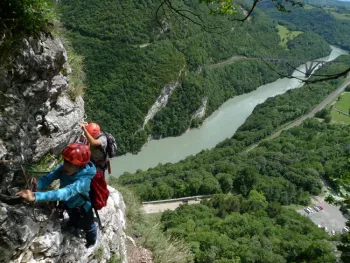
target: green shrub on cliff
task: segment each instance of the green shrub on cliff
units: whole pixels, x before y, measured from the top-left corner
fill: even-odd
[[[13,34],[19,32],[36,32],[42,30],[47,27],[50,21],[54,20],[54,13],[53,8],[52,1],[48,0],[3,0],[0,4],[0,28],[1,32],[6,31],[12,35]]]
[[[51,0],[2,0],[0,3],[0,67],[6,66],[9,61],[10,55],[16,46],[17,40],[23,38],[21,37],[41,31],[50,31],[54,28],[53,23],[55,16],[54,8]]]

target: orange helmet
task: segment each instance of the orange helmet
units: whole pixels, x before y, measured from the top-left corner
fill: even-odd
[[[100,126],[98,124],[94,123],[89,123],[86,128],[86,129],[93,138],[96,139],[100,133]]]
[[[62,153],[62,157],[67,161],[75,165],[80,166],[86,165],[89,162],[91,154],[90,148],[88,145],[81,143],[72,143],[65,148]]]

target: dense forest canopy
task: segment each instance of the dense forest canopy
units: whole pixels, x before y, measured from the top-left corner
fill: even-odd
[[[311,31],[320,35],[324,37],[328,43],[341,47],[345,49],[350,50],[350,20],[344,20],[338,19],[328,12],[322,7],[312,7],[311,9],[299,8],[292,8],[290,13],[281,13],[275,10],[274,6],[266,2],[262,2],[259,6],[263,10],[271,17],[280,21],[285,21],[290,23],[285,23],[287,27],[303,31]]]
[[[127,152],[137,152],[151,134],[155,137],[176,136],[186,131],[188,127],[196,127],[201,121],[192,120],[192,115],[200,106],[204,97],[208,99],[207,116],[215,110],[227,99],[255,89],[259,86],[277,79],[279,75],[263,62],[249,61],[238,62],[222,68],[212,69],[207,66],[235,56],[278,57],[300,59],[312,59],[324,56],[329,53],[329,47],[322,37],[306,32],[291,40],[287,48],[279,45],[280,39],[276,27],[277,23],[258,10],[255,10],[251,20],[246,23],[231,21],[230,32],[223,34],[204,32],[201,27],[185,19],[180,20],[172,19],[166,15],[161,16],[162,28],[158,23],[154,13],[161,2],[155,0],[131,1],[104,1],[98,0],[76,1],[61,0],[60,5],[61,19],[68,30],[69,37],[76,51],[85,57],[85,66],[89,88],[85,97],[88,118],[100,123],[102,128],[113,133],[117,139],[120,154]],[[178,80],[181,84],[176,89],[168,103],[144,129],[140,129],[148,111],[165,86]],[[177,7],[195,11],[201,15],[201,19],[210,23],[227,23],[226,17],[209,15],[209,6],[193,1],[172,1]],[[244,2],[235,3],[236,10],[235,17],[245,17],[242,10],[248,10],[250,6]],[[274,64],[270,64],[283,74],[290,74],[293,69],[285,63]]]
[[[307,218],[298,214],[291,209],[283,208],[279,203],[268,202],[264,196],[255,190],[251,190],[248,196],[216,195],[209,201],[202,201],[201,205],[183,205],[175,211],[167,211],[162,214],[161,222],[164,230],[176,237],[185,239],[190,247],[197,263],[211,262],[216,263],[227,263],[231,262],[242,263],[268,263],[305,262],[326,263],[335,262],[332,245],[328,242],[331,238],[323,229],[319,229]]]

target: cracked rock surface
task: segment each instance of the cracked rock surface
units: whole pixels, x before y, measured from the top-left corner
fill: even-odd
[[[60,39],[42,33],[34,37],[24,38],[6,65],[0,65],[0,160],[20,160],[22,155],[25,162],[37,161],[48,153],[57,154],[61,152],[66,145],[75,140],[81,133],[79,123],[83,120],[84,112],[84,103],[82,97],[77,97],[74,102],[68,94],[68,77],[63,73],[72,71],[67,62],[67,53]],[[1,178],[0,183],[1,192],[13,182],[14,170],[18,169],[18,165],[0,163]]]

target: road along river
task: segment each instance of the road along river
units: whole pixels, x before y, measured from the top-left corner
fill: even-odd
[[[115,158],[111,159],[112,173],[113,176],[119,176],[125,172],[135,173],[137,169],[146,170],[159,164],[168,162],[173,163],[180,161],[190,155],[194,155],[205,149],[213,148],[217,144],[227,138],[230,138],[249,116],[257,105],[262,103],[268,98],[283,94],[288,90],[302,87],[303,83],[296,79],[283,78],[268,84],[258,87],[255,91],[235,97],[227,101],[217,110],[205,120],[200,128],[191,130],[178,137],[170,137],[158,140],[152,140],[147,143],[137,155],[128,154]],[[330,61],[347,52],[332,46],[332,50],[329,56],[316,60]],[[301,65],[297,70],[293,72],[293,76],[303,78],[305,70],[305,65]]]

